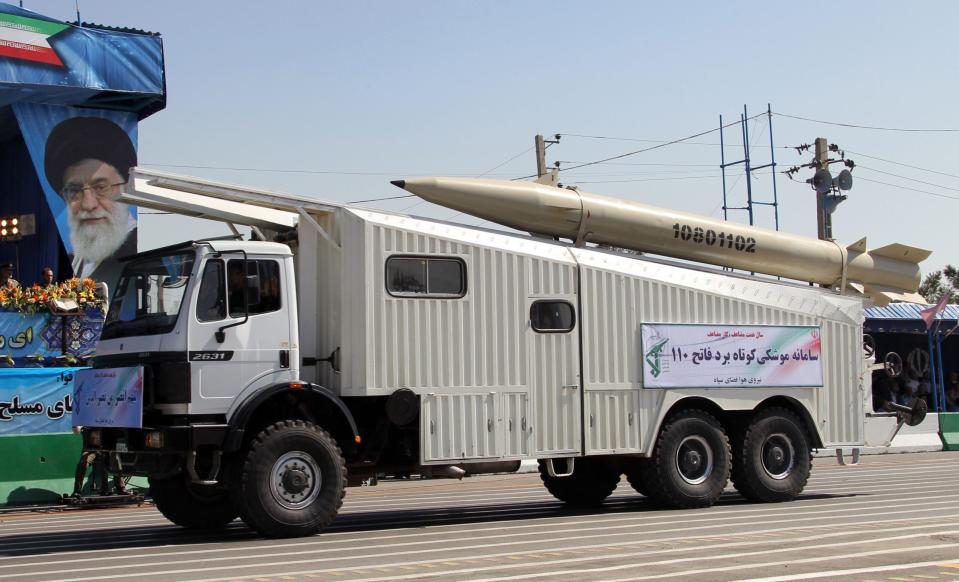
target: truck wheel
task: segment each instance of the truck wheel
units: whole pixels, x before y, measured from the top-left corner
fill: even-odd
[[[602,463],[590,458],[575,458],[573,474],[567,477],[551,477],[548,472],[546,461],[539,460],[539,472],[546,489],[557,499],[573,506],[593,506],[601,504],[615,489],[620,479],[620,473]]]
[[[737,490],[747,499],[757,502],[778,502],[792,500],[802,492],[808,480],[811,470],[811,452],[806,430],[797,415],[784,408],[772,407],[760,411],[749,424],[742,437],[735,440],[732,473],[732,481]]]
[[[672,416],[661,429],[649,468],[643,480],[652,499],[666,506],[678,508],[708,507],[717,501],[724,490],[730,474],[730,447],[728,439],[719,422],[706,411],[692,409],[680,411]]]
[[[259,433],[249,446],[238,487],[234,491],[242,520],[263,535],[270,537],[297,537],[311,535],[321,530],[332,522],[342,504],[346,485],[346,466],[339,447],[329,434],[314,424],[302,421],[282,421],[269,426]]]
[[[234,520],[238,515],[227,490],[220,487],[190,484],[185,475],[178,475],[171,478],[149,480],[151,493],[156,507],[169,521],[188,529],[210,529],[224,526]]]
[[[652,470],[652,462],[648,459],[637,459],[631,462],[626,474],[628,482],[637,493],[646,497],[652,498],[651,493],[651,488],[649,484],[649,477]]]

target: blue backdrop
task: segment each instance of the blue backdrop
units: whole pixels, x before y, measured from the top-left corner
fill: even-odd
[[[72,406],[73,378],[78,368],[50,368],[46,369],[13,368],[0,370],[0,435],[72,432]]]

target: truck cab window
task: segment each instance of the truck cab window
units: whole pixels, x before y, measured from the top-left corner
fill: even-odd
[[[168,333],[175,325],[190,279],[194,261],[193,253],[176,253],[166,256],[150,256],[129,262],[125,268],[118,284],[101,335],[101,339]]]
[[[212,260],[207,262],[202,277],[198,297],[196,314],[199,321],[204,322],[222,320],[226,315],[226,300],[224,279],[224,265],[222,260]]]
[[[532,327],[535,331],[543,333],[562,333],[572,331],[575,324],[575,317],[573,306],[565,301],[536,301],[530,307],[530,319]]]
[[[279,310],[281,306],[281,291],[279,262],[272,260],[245,260],[247,268],[245,275],[243,270],[244,260],[240,259],[230,259],[227,265],[227,277],[229,313],[231,317],[242,317],[248,308],[249,315],[265,313]]]
[[[392,296],[415,297],[457,298],[464,296],[466,291],[466,271],[465,264],[461,259],[421,257],[389,257],[386,263],[386,289]]]

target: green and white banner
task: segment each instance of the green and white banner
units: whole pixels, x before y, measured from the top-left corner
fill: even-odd
[[[63,63],[50,44],[50,38],[71,27],[67,24],[52,22],[46,20],[5,13],[0,13],[0,56],[9,58],[46,64],[63,67]]]
[[[806,387],[823,385],[820,328],[810,326],[751,326],[664,324],[642,324],[641,328],[643,352],[643,376],[645,388],[740,387]]]

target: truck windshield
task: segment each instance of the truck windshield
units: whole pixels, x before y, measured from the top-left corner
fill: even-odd
[[[102,339],[161,334],[171,331],[174,327],[189,284],[194,262],[194,254],[189,252],[162,256],[157,256],[132,261],[125,267],[115,292],[101,334]]]

